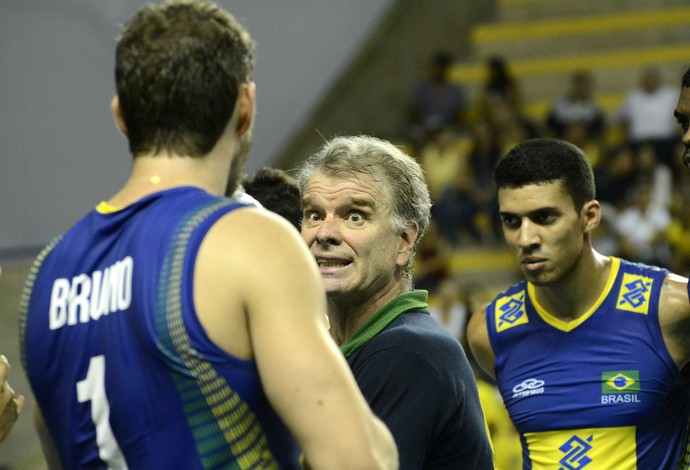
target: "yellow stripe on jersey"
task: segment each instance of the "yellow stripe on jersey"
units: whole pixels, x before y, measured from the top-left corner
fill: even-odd
[[[540,304],[536,298],[535,286],[529,282],[528,286],[528,293],[537,313],[545,322],[558,329],[567,332],[571,331],[577,327],[593,315],[606,299],[614,284],[617,277],[620,266],[620,258],[610,257],[611,263],[610,273],[605,286],[600,295],[593,305],[584,313],[576,319],[571,321],[564,321],[557,316],[550,313]]]
[[[120,206],[116,206],[112,205],[105,201],[101,201],[96,207],[95,210],[100,213],[103,214],[113,213],[118,211],[122,209],[124,207]]]

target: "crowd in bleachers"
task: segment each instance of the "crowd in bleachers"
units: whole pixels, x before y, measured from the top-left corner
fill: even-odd
[[[429,78],[416,86],[412,93],[409,118],[405,131],[405,143],[425,169],[434,205],[431,214],[439,236],[430,236],[453,250],[468,246],[490,245],[502,242],[497,215],[497,204],[492,178],[493,166],[511,147],[525,139],[537,137],[558,137],[577,145],[586,153],[594,169],[597,186],[597,198],[603,205],[604,221],[595,235],[595,247],[602,253],[662,266],[684,275],[690,274],[690,189],[688,170],[681,163],[680,130],[673,115],[680,88],[680,76],[677,86],[665,83],[659,70],[654,66],[640,67],[639,85],[629,91],[617,109],[607,113],[597,100],[596,85],[590,70],[573,70],[564,86],[563,95],[553,100],[544,116],[527,116],[523,110],[520,81],[511,74],[509,64],[502,57],[491,57],[486,62],[486,79],[478,95],[473,101],[462,84],[449,81],[447,71],[453,64],[448,54],[440,53],[434,57]],[[447,249],[431,247],[419,257],[421,262],[428,253]]]

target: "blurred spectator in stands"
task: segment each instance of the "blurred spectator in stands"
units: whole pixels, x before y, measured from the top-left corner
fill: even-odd
[[[643,69],[641,74],[640,85],[629,92],[621,106],[614,114],[615,123],[622,125],[627,141],[635,148],[644,143],[649,143],[653,146],[659,162],[668,166],[672,165],[673,150],[679,139],[679,133],[674,113],[679,95],[679,89],[663,83],[661,71],[658,67],[651,66]]]
[[[665,237],[667,229],[671,221],[670,211],[653,203],[651,197],[651,184],[649,178],[641,178],[631,189],[628,193],[629,202],[627,206],[620,211],[616,221],[616,231],[620,239],[620,256],[630,260],[658,266],[668,266],[670,262],[670,253]]]
[[[603,141],[598,137],[592,136],[590,131],[586,124],[578,122],[573,122],[566,125],[562,138],[567,141],[575,145],[584,152],[590,164],[594,169],[600,162],[603,144]]]
[[[453,277],[449,277],[442,281],[436,290],[430,293],[429,302],[429,310],[432,317],[460,342],[464,337],[468,313],[467,305],[461,295],[460,286],[458,280]]]
[[[511,116],[500,122],[495,122],[491,124],[495,126],[496,132],[496,138],[501,149],[502,155],[504,155],[516,145],[528,139],[540,136],[538,131],[530,120],[524,118],[519,116]]]
[[[616,228],[616,220],[618,216],[617,209],[608,204],[601,204],[601,220],[599,225],[592,233],[592,244],[596,251],[604,255],[620,257],[620,247],[621,241]]]
[[[482,120],[472,125],[472,138],[469,159],[469,166],[471,173],[472,187],[469,194],[473,199],[478,211],[476,223],[484,241],[494,242],[502,239],[501,225],[498,216],[498,203],[493,181],[493,171],[496,164],[503,154],[495,134],[493,126],[487,120]]]
[[[449,78],[449,70],[453,63],[453,58],[451,54],[445,51],[438,51],[433,55],[430,64],[429,76],[414,86],[410,100],[407,132],[409,137],[418,148],[424,145],[427,141],[429,132],[441,128],[449,127],[457,132],[463,127],[465,114],[469,106],[469,99],[465,88],[458,83],[451,82]]]
[[[617,211],[621,210],[630,189],[634,183],[637,177],[637,171],[636,156],[634,151],[629,145],[621,145],[607,149],[601,156],[599,164],[593,169],[596,183],[597,199],[602,205],[609,205]]]
[[[550,136],[559,138],[573,142],[567,138],[567,131],[575,123],[577,128],[584,127],[588,138],[596,140],[602,135],[606,125],[605,114],[602,108],[595,100],[593,94],[594,81],[591,72],[583,69],[573,72],[570,77],[569,86],[566,94],[555,99],[548,112],[546,120],[546,129]]]
[[[479,99],[479,109],[481,117],[490,121],[500,123],[517,116],[521,116],[521,92],[518,81],[511,72],[505,59],[500,56],[490,56],[486,62],[486,74]]]
[[[441,235],[436,221],[432,218],[429,222],[428,228],[423,237],[419,242],[416,253],[412,272],[415,288],[425,290],[432,292],[438,289],[439,285],[450,275],[453,250],[449,243]]]
[[[430,313],[437,321],[442,326],[461,343],[471,363],[471,354],[466,337],[466,330],[470,313],[481,307],[490,301],[491,297],[485,287],[478,282],[470,281],[465,282],[456,277],[449,276],[440,283],[437,289],[430,293]]]
[[[475,225],[475,217],[477,210],[470,193],[472,189],[472,180],[468,164],[470,139],[465,135],[458,136],[451,126],[446,126],[432,132],[430,139],[421,150],[418,156],[418,161],[424,170],[433,204],[431,211],[432,217],[438,225],[441,235],[454,249],[459,246],[461,233],[468,233],[472,240],[478,244],[481,240],[480,234]]]
[[[637,169],[638,179],[643,178],[648,179],[650,186],[650,205],[653,207],[658,207],[665,211],[670,211],[671,207],[673,190],[673,177],[671,168],[658,162],[658,158],[651,144],[646,143],[637,147]]]

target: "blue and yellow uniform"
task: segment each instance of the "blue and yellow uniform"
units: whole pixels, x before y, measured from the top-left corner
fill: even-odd
[[[496,357],[495,366],[498,388],[523,443],[523,469],[618,469],[673,469],[679,458],[686,434],[690,407],[688,396],[690,382],[681,376],[665,345],[659,324],[658,311],[660,292],[668,271],[612,257],[611,273],[604,291],[591,309],[575,321],[565,322],[545,310],[535,299],[534,286],[526,282],[519,283],[498,296],[487,309],[487,323],[490,341]]]
[[[36,398],[59,453],[63,468],[202,469],[299,468],[299,448],[264,395],[256,363],[231,356],[211,342],[196,316],[193,298],[193,271],[198,248],[210,227],[222,216],[246,204],[211,195],[197,188],[185,187],[158,192],[120,210],[110,210],[102,204],[44,250],[36,260],[22,296],[20,322],[22,360]]]

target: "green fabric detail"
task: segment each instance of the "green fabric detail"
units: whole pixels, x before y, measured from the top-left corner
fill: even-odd
[[[395,298],[385,305],[367,320],[363,324],[346,343],[339,347],[346,358],[350,356],[383,330],[396,318],[400,315],[408,311],[428,308],[428,292],[425,290],[413,290]]]

